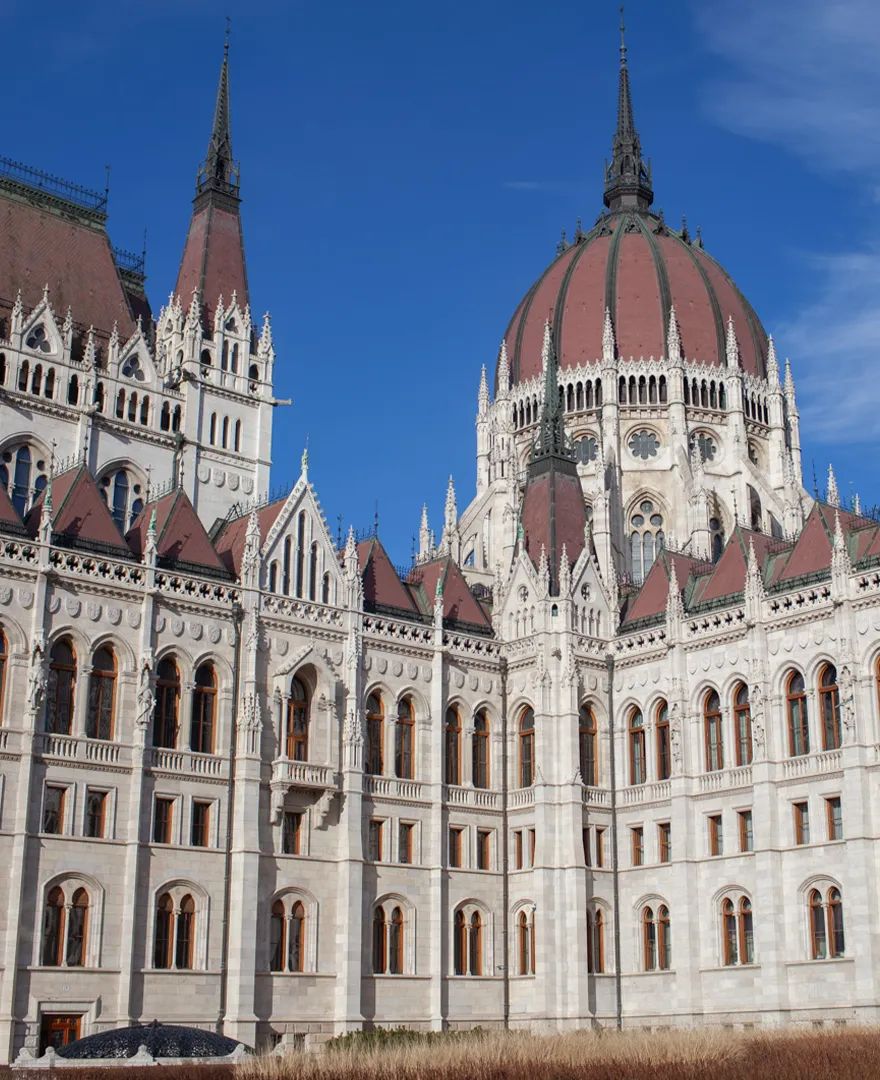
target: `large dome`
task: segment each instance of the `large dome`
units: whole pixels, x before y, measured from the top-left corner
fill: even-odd
[[[726,272],[684,229],[680,233],[668,228],[662,219],[642,209],[604,213],[589,233],[577,235],[575,242],[564,250],[533,285],[519,305],[505,333],[512,386],[542,374],[542,345],[545,321],[550,318],[560,370],[601,361],[605,309],[610,310],[619,358],[665,357],[670,308],[674,305],[680,333],[682,355],[690,362],[719,365],[724,363],[727,318],[733,316],[742,369],[764,378],[768,339],[757,315]]]

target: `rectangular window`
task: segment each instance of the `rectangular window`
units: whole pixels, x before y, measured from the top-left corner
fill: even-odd
[[[383,823],[381,820],[373,819],[369,821],[368,848],[368,858],[374,862],[382,861],[383,853]]]
[[[752,852],[754,849],[753,836],[753,823],[751,810],[746,810],[738,812],[740,845],[740,852]]]
[[[723,854],[723,846],[722,815],[710,815],[708,819],[709,837],[709,851],[710,855],[715,856]]]
[[[172,829],[174,800],[170,798],[156,797],[154,810],[153,833],[153,841],[157,843],[168,844],[172,842]]]
[[[408,823],[400,822],[398,830],[398,862],[402,864],[412,864],[413,860],[413,823]]]
[[[632,856],[632,865],[636,867],[644,865],[644,831],[642,827],[632,827],[631,832]]]
[[[840,797],[832,797],[826,799],[828,834],[828,840],[843,840],[842,808]]]
[[[597,827],[595,831],[595,864],[597,868],[604,868],[604,836],[605,828]]]
[[[449,863],[450,867],[459,868],[462,866],[462,844],[463,828],[450,827],[449,832]]]
[[[486,870],[490,869],[490,842],[491,833],[487,830],[477,830],[477,869]]]
[[[584,859],[584,863],[587,867],[591,866],[590,855],[590,829],[586,827],[582,829],[582,836]]]
[[[45,789],[42,828],[42,832],[50,834],[62,834],[64,830],[64,820],[66,796],[66,788],[57,786],[47,786]]]
[[[303,813],[295,811],[286,811],[283,816],[282,825],[282,853],[286,855],[298,855],[302,853],[302,831]]]
[[[86,797],[85,836],[93,838],[103,838],[105,834],[105,816],[107,792],[88,790]]]
[[[808,801],[793,803],[794,820],[795,842],[798,845],[805,845],[810,843],[810,834],[809,811]]]
[[[533,868],[535,864],[536,846],[536,829],[529,829],[529,842],[530,864]]]
[[[523,869],[523,834],[521,830],[514,831],[514,865],[517,870]]]
[[[192,846],[209,847],[210,803],[194,800],[192,805],[191,842]]]
[[[659,855],[659,861],[663,863],[671,862],[671,824],[667,822],[658,825]]]

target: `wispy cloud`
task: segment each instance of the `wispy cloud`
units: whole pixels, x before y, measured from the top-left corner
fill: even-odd
[[[872,0],[703,0],[694,17],[709,48],[721,57],[722,65],[705,89],[704,108],[717,123],[740,134],[785,147],[818,171],[851,177],[856,199],[868,204],[880,201],[880,64],[880,4]],[[880,435],[880,384],[875,378],[876,357],[880,351],[880,227],[871,222],[876,211],[868,209],[860,248],[829,254],[807,254],[804,262],[814,273],[815,288],[787,326],[779,327],[780,344],[793,355],[802,416],[811,436],[828,442],[860,442]],[[834,372],[834,409],[827,408],[829,372]]]

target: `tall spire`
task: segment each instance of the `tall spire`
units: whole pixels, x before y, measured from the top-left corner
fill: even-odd
[[[630,209],[646,212],[653,201],[653,196],[650,161],[645,162],[642,157],[640,139],[634,123],[632,102],[626,56],[624,10],[622,5],[620,28],[621,36],[617,129],[613,140],[611,165],[606,161],[604,203],[613,211]]]
[[[208,190],[216,191],[237,198],[239,187],[239,167],[232,154],[230,119],[229,78],[229,21],[227,20],[226,38],[215,105],[213,124],[205,160],[200,166],[197,181],[197,196]]]
[[[573,459],[574,455],[565,435],[559,388],[557,362],[550,323],[548,319],[545,324],[542,352],[545,371],[544,399],[539,440],[533,451],[533,456],[535,460],[552,455]]]

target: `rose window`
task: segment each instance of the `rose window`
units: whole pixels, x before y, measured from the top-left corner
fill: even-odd
[[[42,323],[31,330],[26,339],[25,343],[28,348],[45,353],[51,353],[52,347],[47,337],[45,328]]]
[[[598,451],[598,444],[596,439],[592,436],[587,436],[575,443],[575,449],[576,459],[578,463],[586,465],[596,460]]]
[[[659,440],[653,432],[644,429],[633,434],[629,441],[629,449],[636,458],[646,460],[657,455],[660,444]]]

